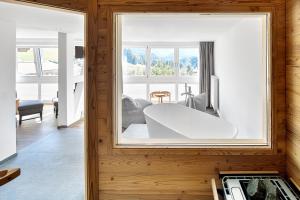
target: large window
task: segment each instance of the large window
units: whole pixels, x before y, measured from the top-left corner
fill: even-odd
[[[39,48],[40,53],[41,63],[42,75],[45,76],[58,76],[58,49],[56,48]]]
[[[140,98],[147,99],[147,85],[145,84],[124,84],[123,86],[124,94],[125,94],[133,98]]]
[[[151,93],[157,91],[170,91],[170,98],[163,98],[169,101],[174,102],[184,99],[182,96],[182,91],[180,87],[186,83],[192,86],[192,91],[193,95],[199,95],[199,48],[197,43],[190,44],[182,43],[171,43],[158,45],[150,43],[126,43],[123,48],[122,57],[122,71],[124,79],[124,95],[132,97],[142,97],[150,100]]]
[[[46,102],[51,102],[53,98],[57,97],[58,83],[58,47],[18,47],[16,56],[17,58],[16,63],[17,61],[17,85],[16,89],[17,91],[17,95],[20,100],[33,100],[38,99],[42,100]]]
[[[173,76],[175,75],[175,71],[174,52],[174,48],[152,48],[151,51],[151,76]]]
[[[197,48],[179,48],[179,67],[180,71],[179,71],[181,76],[197,76],[199,71],[199,58],[198,60],[199,54],[199,49]]]
[[[22,100],[35,100],[39,99],[38,90],[38,84],[34,83],[17,83],[16,86],[17,94],[17,98],[21,99]]]
[[[34,48],[17,48],[17,75],[22,76],[58,76],[58,48],[42,48],[36,47]]]
[[[37,74],[36,67],[36,62],[34,50],[33,48],[19,48],[18,47],[16,56],[17,60],[17,73],[20,75],[30,76],[34,76]]]
[[[128,76],[145,76],[146,74],[146,49],[144,48],[125,48],[123,52],[123,58],[124,74]]]
[[[41,96],[42,100],[49,101],[51,101],[58,96],[58,84],[52,83],[50,84],[42,84],[41,87]]]

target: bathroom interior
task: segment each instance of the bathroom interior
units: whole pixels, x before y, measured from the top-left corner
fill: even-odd
[[[219,14],[157,14],[153,13],[141,14],[123,13],[116,16],[120,22],[117,27],[118,37],[116,44],[119,51],[116,57],[117,68],[116,93],[118,97],[117,105],[122,124],[118,129],[118,145],[137,145],[141,144],[156,145],[179,145],[183,144],[196,145],[205,145],[209,144],[224,145],[241,144],[268,145],[269,140],[267,123],[270,117],[268,105],[269,73],[269,23],[270,17],[268,13],[254,14],[237,14],[233,13]]]

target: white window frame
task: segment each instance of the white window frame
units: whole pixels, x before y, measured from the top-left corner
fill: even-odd
[[[18,48],[33,48],[34,57],[34,61],[36,69],[36,74],[34,75],[19,75],[17,71],[16,72],[16,83],[19,84],[38,84],[38,100],[42,100],[46,103],[50,103],[53,101],[49,100],[43,100],[42,98],[42,84],[58,84],[58,75],[56,76],[43,76],[42,71],[42,67],[40,51],[41,48],[58,48],[57,44],[55,45],[51,43],[50,43],[46,45],[33,45],[22,41],[21,44],[17,44],[16,48],[16,52]],[[16,61],[16,67],[18,64],[17,59]]]
[[[18,76],[18,67],[19,69],[18,65],[24,63],[33,63],[35,66],[35,70],[36,70],[34,75],[25,75],[23,76],[28,76],[33,77],[38,75],[38,66],[37,68],[38,63],[37,56],[36,57],[37,51],[36,53],[36,48],[32,47],[17,47],[16,50],[20,48],[21,50],[21,48],[28,49],[32,49],[33,57],[33,62],[18,62],[16,58],[16,72]]]
[[[175,84],[175,101],[179,101],[179,84],[185,84],[183,83],[192,84],[199,84],[199,76],[180,76],[179,71],[179,49],[184,48],[200,48],[199,42],[122,42],[122,55],[125,48],[144,48],[146,51],[146,76],[123,76],[123,84],[146,84],[146,92],[147,96],[145,98],[150,101],[149,93],[150,95],[150,84]],[[174,58],[175,76],[151,76],[150,72],[151,66],[151,48],[174,48]],[[200,71],[199,65],[200,59],[198,54],[198,70]]]

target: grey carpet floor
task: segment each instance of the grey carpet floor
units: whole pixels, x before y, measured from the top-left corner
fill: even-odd
[[[84,167],[83,144],[83,129],[77,129],[69,128],[67,129],[61,129],[54,132],[37,142],[21,150],[16,157],[8,161],[0,166],[0,169],[19,167],[21,168],[21,175],[16,179],[5,185],[0,188],[0,200],[84,200]]]

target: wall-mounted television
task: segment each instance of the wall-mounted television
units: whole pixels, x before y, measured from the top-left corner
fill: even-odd
[[[75,58],[78,59],[84,58],[84,47],[82,46],[75,46]]]

